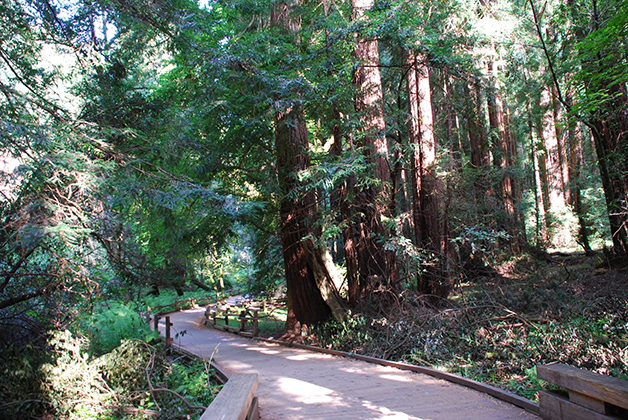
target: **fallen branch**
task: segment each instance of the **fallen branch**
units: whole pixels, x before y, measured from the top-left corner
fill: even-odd
[[[183,401],[189,409],[198,410],[206,410],[206,407],[202,406],[196,406],[191,404],[182,396],[176,392],[172,390],[165,388],[152,388],[152,386],[150,390],[151,394],[154,392],[164,392],[169,393],[174,395]]]

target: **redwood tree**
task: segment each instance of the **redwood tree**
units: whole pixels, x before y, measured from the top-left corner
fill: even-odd
[[[380,286],[394,286],[397,279],[396,259],[394,253],[385,249],[384,241],[391,235],[381,220],[390,216],[391,195],[390,182],[390,173],[383,107],[383,95],[379,61],[378,41],[367,36],[364,32],[357,34],[357,42],[355,56],[358,63],[354,75],[357,92],[355,108],[361,117],[361,126],[356,138],[356,146],[362,150],[365,155],[367,163],[371,165],[373,182],[363,186],[360,191],[356,191],[357,202],[356,207],[359,214],[359,219],[356,230],[358,237],[357,243],[360,281],[360,286],[363,290]],[[365,13],[373,4],[373,0],[352,0],[353,18],[365,28],[367,21]]]

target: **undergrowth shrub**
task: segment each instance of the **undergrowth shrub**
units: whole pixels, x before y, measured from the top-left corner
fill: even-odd
[[[108,390],[108,386],[101,375],[98,365],[91,360],[85,351],[86,341],[72,335],[68,330],[53,333],[48,343],[58,356],[54,363],[45,364],[42,368],[44,379],[42,388],[43,395],[57,414],[65,418],[84,418],[88,410],[100,414],[109,407],[113,393]]]
[[[536,377],[535,365],[558,362],[621,378],[628,378],[628,298],[617,273],[610,272],[600,277],[585,276],[579,271],[559,265],[557,269],[537,268],[514,280],[496,275],[479,280],[445,302],[448,306],[441,308],[433,308],[419,296],[405,294],[391,305],[366,305],[342,322],[331,321],[314,330],[313,343],[328,348],[433,367],[505,388],[525,397],[535,399],[537,391],[547,385]]]
[[[43,380],[43,373],[40,368],[42,364],[49,363],[51,358],[51,354],[43,351],[38,347],[31,345],[20,347],[5,342],[0,348],[2,359],[0,370],[0,418],[6,419],[35,417],[47,408],[47,403],[40,398],[41,390],[41,384]]]
[[[169,419],[177,417],[184,418],[197,418],[210,403],[220,386],[209,381],[212,374],[209,362],[180,358],[173,363],[161,347],[152,346],[140,340],[123,340],[119,347],[99,357],[91,357],[87,350],[88,344],[86,339],[73,336],[69,331],[57,331],[50,336],[49,345],[57,356],[55,360],[44,365],[41,370],[43,375],[42,396],[50,408],[50,414],[59,419],[118,419],[138,418]]]
[[[151,330],[145,319],[142,318],[132,303],[125,304],[117,301],[110,301],[94,310],[90,315],[84,317],[78,321],[76,328],[89,338],[90,350],[97,354],[102,354],[110,351],[119,345],[123,339],[138,339],[144,341],[148,341],[158,338],[158,334]]]

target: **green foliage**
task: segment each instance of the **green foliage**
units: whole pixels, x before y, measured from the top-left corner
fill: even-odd
[[[99,357],[95,362],[100,369],[102,369],[103,376],[110,388],[115,392],[119,394],[132,390],[147,389],[148,385],[146,371],[152,355],[151,350],[148,346],[138,344],[136,340],[126,338],[121,341],[120,345]],[[138,362],[140,361],[147,361],[146,366]],[[131,361],[137,361],[134,363],[128,363]]]
[[[260,336],[269,336],[281,332],[285,329],[285,325],[287,318],[287,309],[284,305],[284,307],[275,307],[266,313],[260,312],[259,315],[259,320],[258,324]]]
[[[48,352],[44,352],[39,348],[31,345],[23,349],[13,344],[5,343],[1,348],[2,356],[2,363],[0,367],[0,397],[3,402],[0,406],[0,417],[7,418],[17,418],[21,416],[35,416],[47,408],[47,403],[39,398],[41,391],[41,386],[44,376],[40,368],[42,364],[49,362],[52,355]]]
[[[138,340],[123,340],[120,346],[96,359],[86,352],[89,343],[72,335],[67,330],[53,333],[49,341],[57,356],[54,362],[43,365],[41,371],[44,378],[42,389],[43,396],[54,411],[55,418],[88,419],[109,419],[128,418],[129,407],[138,413],[139,418],[146,418],[141,414],[144,410],[159,414],[161,418],[169,418],[178,413],[190,413],[189,408],[180,401],[183,397],[191,406],[208,406],[220,387],[210,383],[211,369],[205,361],[196,361],[171,363],[161,350]],[[178,397],[170,392],[157,391],[166,388],[180,395]],[[197,415],[199,410],[190,410]]]
[[[57,352],[58,356],[54,363],[43,365],[42,371],[45,378],[42,389],[45,398],[50,401],[55,411],[61,416],[69,418],[84,418],[92,409],[97,413],[108,406],[112,401],[112,395],[107,388],[107,384],[103,379],[97,365],[91,361],[84,349],[86,342],[73,336],[68,330],[53,333],[48,343]]]
[[[121,340],[126,339],[138,339],[146,341],[159,337],[156,333],[152,331],[147,323],[140,315],[132,303],[125,304],[121,302],[110,301],[95,309],[91,314],[87,315],[80,319],[78,327],[90,338],[90,350],[96,353],[105,353],[109,352],[120,345]]]
[[[369,320],[364,316],[360,314],[354,315],[348,313],[345,319],[341,323],[335,320],[331,320],[320,326],[315,329],[314,333],[322,346],[338,350],[363,354],[369,354],[372,350],[372,346],[374,343],[373,331],[368,327],[377,323],[377,320]]]

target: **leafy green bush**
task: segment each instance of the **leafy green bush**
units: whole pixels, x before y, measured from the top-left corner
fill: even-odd
[[[23,348],[7,343],[0,347],[2,362],[0,368],[0,418],[33,418],[45,409],[46,403],[39,398],[40,388],[43,378],[43,373],[40,368],[41,365],[50,361],[51,354],[43,351],[30,345]]]
[[[91,357],[87,351],[89,344],[86,339],[73,336],[69,331],[59,331],[52,334],[48,343],[57,356],[55,360],[42,366],[42,398],[52,409],[55,418],[72,419],[129,419],[129,413],[133,413],[133,418],[145,418],[144,413],[152,417],[165,418],[198,416],[212,401],[220,386],[210,382],[211,368],[207,362],[198,360],[187,361],[183,357],[172,363],[161,346],[155,347],[139,340],[123,340],[119,347],[97,358]]]
[[[91,410],[101,411],[107,408],[112,401],[113,393],[108,388],[107,384],[102,377],[98,366],[89,359],[88,355],[84,350],[87,344],[85,340],[73,336],[68,330],[54,332],[49,340],[49,344],[58,356],[55,362],[43,365],[42,369],[44,380],[42,388],[44,397],[49,401],[55,412],[65,418],[85,418],[84,414]]]
[[[102,354],[110,351],[119,345],[122,339],[137,339],[145,341],[149,341],[159,336],[152,331],[146,322],[134,308],[132,303],[126,304],[116,301],[111,301],[94,310],[91,315],[80,320],[77,326],[80,331],[90,338],[90,342],[91,350],[96,353]]]
[[[148,308],[154,308],[162,306],[171,305],[174,311],[174,302],[192,298],[197,299],[203,299],[208,297],[213,300],[215,299],[215,292],[210,292],[200,289],[193,291],[186,291],[181,297],[173,290],[163,290],[158,296],[152,295],[148,295],[141,300],[139,304],[139,310],[144,311]],[[159,310],[159,312],[168,311],[169,308],[164,308]]]

